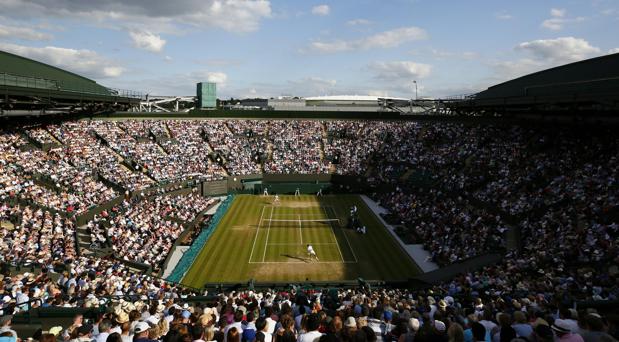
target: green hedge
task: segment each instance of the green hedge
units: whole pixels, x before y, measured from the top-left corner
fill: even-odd
[[[171,274],[167,277],[167,281],[179,283],[195,260],[205,245],[214,232],[220,221],[226,213],[228,208],[234,199],[234,195],[229,195],[221,204],[212,218],[207,228],[202,231],[189,248],[183,255],[181,259],[175,267]]]

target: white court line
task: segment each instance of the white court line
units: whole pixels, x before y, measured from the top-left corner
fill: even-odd
[[[252,248],[248,262],[251,262],[251,259],[253,255],[254,250],[258,236],[260,227],[262,222],[265,207],[264,205],[261,212],[261,216],[259,222],[258,228],[257,228]]]
[[[336,243],[337,248],[341,258],[342,262],[345,262],[343,255],[339,246],[340,245]],[[333,236],[334,239],[337,243],[337,240],[333,226],[331,222],[329,223]],[[326,217],[329,218],[329,216],[326,211],[325,207],[322,207],[323,212],[324,212]]]
[[[299,223],[299,231],[301,244],[303,244],[302,233],[302,226],[301,217],[302,216],[298,215]]]
[[[356,261],[345,261],[342,254],[339,244],[337,241],[332,223],[329,224],[334,238],[334,242],[324,243],[317,243],[311,245],[336,245],[342,261],[317,261],[308,262],[302,261],[265,261],[266,251],[268,249],[268,245],[298,245],[300,244],[276,243],[269,243],[268,239],[271,227],[271,223],[274,216],[283,215],[287,215],[285,214],[274,214],[274,205],[264,205],[262,215],[264,212],[264,208],[271,208],[271,212],[269,220],[269,225],[267,228],[267,238],[265,242],[265,249],[262,261],[249,261],[248,264],[343,264],[353,264],[358,263],[358,260],[347,237],[343,231],[344,235],[350,249]],[[321,208],[328,219],[330,218],[326,210],[327,206],[315,206]],[[331,209],[332,213],[337,216],[334,209],[330,206],[327,207]],[[307,227],[310,228],[318,228],[322,229],[322,227]],[[263,220],[261,214],[261,221],[266,221],[266,219]],[[296,215],[294,214],[287,214],[290,215]],[[313,215],[319,215],[318,213]]]
[[[268,244],[268,240],[270,231],[271,223],[272,223],[273,207],[271,207],[271,215],[269,220],[269,224],[267,232],[267,234],[265,242],[264,252],[262,260],[262,262],[264,262],[266,255]]]
[[[249,264],[293,264],[297,263],[302,264],[343,264],[341,263],[348,264],[353,264],[358,262],[348,261],[317,261],[319,262],[313,261],[309,262],[301,261],[266,261],[264,262],[249,262]]]
[[[347,236],[345,231],[342,231],[343,234],[351,252],[352,253],[355,260],[355,263],[359,261],[358,260],[355,253],[354,249],[353,249]],[[329,207],[335,216],[337,216],[337,215],[333,207]]]
[[[343,234],[351,252],[352,253],[355,260],[354,262],[357,263],[358,261],[358,260],[350,242],[347,236],[345,231],[342,230],[342,234]],[[334,216],[337,217],[337,215],[334,209],[332,209],[334,208],[329,206],[329,208],[333,213]],[[326,214],[326,209],[325,212]],[[328,215],[327,216],[328,218]],[[340,228],[341,230],[341,227]]]
[[[268,244],[272,246],[275,245],[281,245],[300,246],[305,245],[302,243],[270,243]],[[330,242],[328,243],[316,243],[306,242],[305,244],[309,244],[313,246],[316,245],[336,245],[337,243]]]
[[[346,243],[347,243],[351,253],[352,253],[353,258],[355,258],[355,262],[359,262],[359,259],[357,259],[357,254],[356,256],[355,251],[349,241],[345,231],[342,230],[342,234],[344,234],[344,239],[346,239]],[[334,207],[329,207],[333,213],[334,216],[337,216],[336,212],[335,214],[335,209],[332,208]]]

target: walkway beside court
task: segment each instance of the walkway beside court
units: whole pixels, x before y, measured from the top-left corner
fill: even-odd
[[[421,244],[405,244],[395,232],[395,228],[384,220],[380,215],[388,212],[386,209],[380,206],[374,201],[365,195],[361,195],[360,197],[375,214],[382,223],[408,254],[424,273],[430,272],[439,269],[438,265],[431,261],[431,256],[429,252],[425,250]]]
[[[162,278],[167,278],[173,271],[185,252],[189,249],[189,246],[178,246],[171,251],[172,255],[170,258],[162,275]],[[208,210],[205,214],[210,216],[214,215],[217,210],[226,196],[215,197],[218,199],[218,202]]]

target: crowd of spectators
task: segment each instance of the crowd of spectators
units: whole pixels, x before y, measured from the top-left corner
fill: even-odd
[[[0,230],[3,261],[45,264],[45,273],[2,277],[3,313],[25,310],[25,298],[41,300],[35,305],[84,306],[101,305],[107,295],[137,295],[151,316],[165,317],[169,324],[180,318],[193,329],[200,322],[204,306],[183,306],[182,297],[191,292],[127,270],[120,262],[76,255],[75,224],[68,214],[81,214],[122,194],[100,179],[104,179],[128,190],[139,190],[162,182],[196,176],[206,179],[253,173],[336,173],[365,175],[378,190],[375,196],[397,219],[401,234],[414,236],[442,266],[506,247],[506,231],[517,230],[521,239],[515,249],[507,251],[501,262],[454,278],[426,294],[378,290],[360,293],[339,291],[336,296],[308,294],[308,308],[294,304],[298,295],[242,292],[220,297],[211,325],[201,327],[222,338],[230,333],[240,307],[247,309],[234,327],[240,337],[255,318],[278,320],[286,332],[270,331],[275,339],[296,338],[304,342],[316,338],[314,312],[320,317],[318,331],[337,339],[441,340],[461,334],[471,337],[482,324],[486,340],[503,340],[503,335],[548,340],[549,334],[567,334],[566,329],[585,338],[616,327],[594,312],[566,310],[575,299],[616,300],[619,293],[618,203],[619,141],[610,130],[486,125],[426,122],[298,121],[83,121],[2,131],[0,137]],[[128,198],[117,206],[96,216],[87,226],[93,242],[111,246],[119,258],[148,264],[158,271],[186,223],[211,204],[208,199],[192,194],[178,197]],[[23,134],[38,143],[55,145],[45,152],[28,144]],[[223,156],[222,166],[209,158],[213,152]],[[332,156],[339,155],[339,165],[329,165]],[[55,272],[62,274],[56,283],[48,276]],[[349,333],[356,324],[355,334],[364,330],[363,338]],[[169,326],[169,332],[176,331],[179,340],[184,333]],[[364,328],[364,316],[374,335]],[[428,175],[419,181],[412,178],[418,174]],[[177,301],[182,311],[167,300]],[[346,329],[337,331],[337,322]]]
[[[32,264],[36,263],[43,264],[76,257],[75,225],[73,220],[44,210],[21,205],[12,205],[8,203],[0,203],[0,222],[5,222],[0,228],[0,245],[3,260],[14,263],[25,264]]]
[[[168,154],[177,156],[182,162],[177,164],[190,176],[194,176],[209,181],[222,179],[227,174],[222,167],[217,163],[209,159],[210,150],[204,139],[200,136],[201,128],[191,121],[185,121],[179,120],[177,121],[168,121],[166,124],[171,135],[170,140],[163,140],[162,145]],[[153,134],[160,136],[156,129]]]
[[[269,136],[272,141],[272,155],[264,167],[266,173],[281,173],[285,174],[298,173],[303,174],[328,173],[328,168],[321,153],[321,143],[323,135],[323,128],[320,122],[316,121],[271,121],[269,129]]]
[[[323,140],[324,152],[327,159],[332,160],[337,156],[340,162],[335,166],[337,174],[351,174],[364,175],[367,171],[369,159],[381,146],[385,141],[385,133],[390,131],[394,128],[392,124],[385,122],[349,121],[326,121],[326,136]]]
[[[86,121],[79,121],[75,122],[67,122],[60,124],[47,126],[47,129],[63,144],[58,148],[54,149],[54,153],[58,154],[63,160],[79,168],[87,170],[91,172],[95,172],[104,178],[130,191],[152,186],[154,185],[154,181],[141,172],[133,172],[121,163],[121,159],[118,155],[100,140],[96,138],[93,130],[88,126]]]
[[[263,135],[259,135],[251,137],[247,137],[244,132],[233,133],[231,129],[225,121],[210,121],[201,123],[201,129],[211,148],[216,153],[218,158],[224,158],[219,162],[225,164],[226,168],[231,175],[244,175],[261,173],[259,160],[255,160],[253,157],[258,154],[262,154],[266,153],[267,143]]]
[[[204,197],[193,193],[177,196],[167,195],[160,195],[145,199],[135,198],[124,201],[119,205],[94,217],[86,226],[92,242],[99,248],[111,246],[116,256],[125,260],[150,265],[154,272],[159,272],[173,245],[187,226],[202,212],[215,203],[217,199]]]
[[[163,148],[154,141],[147,138],[147,133],[142,131],[140,121],[126,121],[122,126],[116,122],[97,121],[93,121],[92,124],[96,133],[104,139],[110,147],[126,159],[139,171],[146,172],[150,177],[159,182],[174,181],[183,178],[184,170],[181,165],[175,164],[182,161],[180,156],[167,154]],[[136,138],[136,134],[142,134],[141,138]]]
[[[161,195],[154,198],[153,201],[161,204],[164,208],[160,214],[164,217],[171,217],[187,222],[193,221],[197,215],[217,202],[216,198],[204,197],[193,192],[188,194],[179,196]]]
[[[46,129],[42,127],[34,127],[34,128],[27,130],[26,129],[26,134],[32,139],[38,143],[42,145],[47,144],[55,144],[56,142],[54,138],[47,129]]]
[[[94,179],[91,173],[77,168],[66,162],[53,153],[48,153],[32,148],[21,148],[19,144],[22,139],[18,132],[7,132],[0,135],[0,145],[2,145],[0,164],[0,195],[4,198],[27,200],[47,208],[68,213],[75,213],[80,214],[93,207],[108,201],[117,195],[113,189]]]
[[[453,196],[435,189],[426,189],[420,188],[407,192],[397,187],[395,191],[382,195],[380,203],[390,208],[404,224],[410,228],[410,233],[414,234],[413,240],[424,245],[425,249],[431,253],[432,259],[440,265],[445,265],[465,260],[488,252],[500,250],[505,246],[505,232],[509,229],[499,215],[495,215],[471,205],[468,200],[460,196]]]
[[[22,311],[27,301],[37,306],[61,305],[67,307],[105,307],[105,311],[92,319],[77,314],[71,324],[65,327],[59,326],[35,333],[34,338],[42,341],[51,334],[51,340],[78,341],[213,341],[221,342],[262,341],[276,342],[381,341],[452,341],[456,342],[473,341],[614,341],[619,331],[617,316],[607,315],[591,308],[573,308],[540,296],[535,296],[505,300],[500,297],[492,299],[454,297],[442,291],[418,291],[373,289],[337,289],[238,291],[216,293],[199,303],[186,301],[188,293],[149,278],[132,274],[118,265],[102,260],[95,263],[72,262],[70,271],[63,271],[57,281],[52,281],[48,271],[37,276],[29,273],[1,281],[2,288],[18,288],[13,292],[5,290],[4,314]],[[11,316],[3,316],[1,331],[17,335],[11,328]],[[113,294],[117,297],[97,297],[102,293]],[[92,276],[101,272],[105,277]],[[69,295],[57,295],[64,292]]]

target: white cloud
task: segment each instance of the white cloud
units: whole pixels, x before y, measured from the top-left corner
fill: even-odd
[[[544,28],[554,31],[558,31],[562,29],[567,24],[572,23],[576,23],[584,21],[585,17],[567,18],[566,17],[567,10],[563,9],[552,8],[550,12],[551,18],[544,20],[541,25]]]
[[[409,61],[391,61],[389,62],[377,62],[371,63],[368,67],[374,74],[375,78],[380,80],[387,81],[422,79],[430,75],[432,69],[431,65]]]
[[[33,41],[41,41],[50,40],[54,37],[52,35],[34,30],[30,28],[25,27],[9,26],[0,24],[0,38],[5,39],[19,39]]]
[[[550,12],[551,16],[554,17],[564,17],[566,13],[566,11],[567,10],[563,9],[552,8]]]
[[[165,55],[163,59],[165,62],[169,62],[173,61],[173,58],[171,56],[167,55],[166,56]]]
[[[570,37],[561,37],[554,39],[544,39],[521,43],[515,48],[518,50],[526,51],[535,57],[542,60],[547,60],[552,63],[566,63],[585,59],[600,52],[600,49],[591,45],[585,39]]]
[[[232,0],[211,0],[206,2],[207,6],[195,13],[186,16],[187,21],[196,26],[204,26],[206,25],[221,28],[227,31],[240,33],[256,31],[259,27],[260,21],[271,16],[270,0],[254,0],[250,1]],[[200,1],[196,2],[190,1],[192,3],[203,3]]]
[[[494,70],[491,82],[504,81],[517,77],[568,63],[577,61],[596,56],[602,51],[600,49],[589,44],[586,40],[572,37],[560,37],[562,38],[529,41],[521,43],[515,47],[515,50],[524,52],[530,56],[511,61],[501,61],[490,64]]]
[[[226,73],[219,71],[207,71],[201,70],[203,71],[194,71],[189,74],[185,75],[179,75],[178,78],[183,79],[189,80],[187,82],[191,83],[202,82],[210,82],[217,83],[218,87],[223,86],[227,83],[228,77]]]
[[[104,77],[116,77],[120,76],[123,72],[125,70],[121,67],[115,66],[107,66],[103,68],[103,71]]]
[[[542,27],[546,28],[550,30],[557,31],[561,30],[563,26],[564,20],[559,18],[553,18],[551,19],[547,19],[542,22]]]
[[[45,63],[88,77],[95,78],[101,78],[118,77],[123,73],[124,69],[91,50],[84,49],[78,50],[51,46],[43,47],[30,47],[5,43],[0,43],[0,50],[2,50]]]
[[[358,19],[348,20],[346,24],[350,26],[357,26],[370,25],[372,22],[369,20],[361,18]]]
[[[129,34],[133,42],[133,45],[137,48],[152,52],[161,52],[166,44],[166,40],[163,39],[158,35],[145,31],[130,31]]]
[[[363,50],[382,48],[391,48],[396,47],[408,42],[426,39],[427,35],[426,31],[417,27],[404,27],[396,29],[382,32],[373,35],[350,41],[339,40],[326,42],[321,41],[317,41],[310,43],[309,50],[322,53],[332,53],[348,51]]]
[[[608,52],[608,54],[610,54],[619,53],[619,48],[613,48],[612,50],[611,48]]]
[[[329,6],[325,4],[321,4],[313,7],[311,13],[312,11],[312,14],[321,16],[325,16],[329,15],[330,11],[330,7]]]
[[[154,33],[169,33],[182,31],[182,25],[191,25],[202,28],[214,27],[233,32],[251,32],[257,30],[262,20],[271,16],[271,5],[269,0],[178,0],[174,1],[162,0],[142,0],[126,1],[122,0],[94,1],[52,0],[22,0],[1,0],[3,15],[19,18],[41,18],[48,19],[52,17],[85,20],[94,24],[115,27],[120,23],[129,27]]]
[[[492,66],[494,70],[494,73],[496,80],[503,81],[522,76],[534,72],[543,70],[545,66],[544,62],[528,58],[524,58],[514,61],[507,61],[495,62]]]
[[[222,85],[226,83],[228,78],[227,74],[226,74],[222,72],[208,72],[206,76],[207,81],[210,82],[217,83],[218,85]]]

